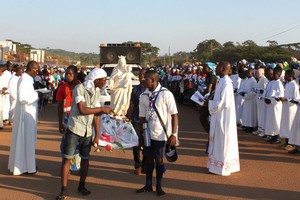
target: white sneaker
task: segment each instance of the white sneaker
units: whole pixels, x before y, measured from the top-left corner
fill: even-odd
[[[256,135],[260,133],[260,131],[258,130],[255,131],[251,133],[255,135]]]
[[[264,135],[263,131],[262,133],[261,131],[258,135],[259,137],[263,137]]]

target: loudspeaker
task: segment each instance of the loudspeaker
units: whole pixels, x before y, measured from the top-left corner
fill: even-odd
[[[139,64],[141,59],[141,47],[129,46],[106,46],[104,47],[100,47],[100,64],[114,64],[118,63],[118,56],[122,55],[125,56],[126,56],[126,62],[129,64]]]

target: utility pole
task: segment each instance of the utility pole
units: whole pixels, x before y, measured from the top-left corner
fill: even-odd
[[[170,52],[170,45],[169,47],[169,65],[171,65],[171,61]]]
[[[211,52],[210,50],[211,54],[211,58],[213,55],[213,46],[212,41],[210,44],[210,48]]]
[[[0,45],[1,55],[1,59],[0,60],[3,60],[4,62],[4,49],[2,45]]]

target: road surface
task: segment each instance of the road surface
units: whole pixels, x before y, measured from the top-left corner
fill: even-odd
[[[241,171],[228,177],[224,177],[208,173],[206,166],[207,160],[205,149],[207,134],[203,130],[198,119],[198,113],[192,106],[182,105],[179,108],[179,132],[181,144],[178,148],[179,160],[175,163],[166,163],[167,170],[164,176],[162,185],[167,195],[162,197],[157,197],[155,193],[135,194],[135,190],[141,188],[145,181],[145,175],[133,175],[133,158],[131,150],[122,151],[118,150],[111,152],[104,150],[98,153],[92,151],[89,174],[87,180],[87,187],[93,192],[86,199],[100,199],[104,200],[123,199],[127,200],[141,199],[145,200],[158,198],[169,199],[282,199],[300,199],[300,156],[289,155],[286,151],[279,148],[277,144],[269,144],[257,136],[238,130]],[[18,200],[23,199],[54,199],[60,190],[60,169],[61,159],[59,148],[61,137],[58,131],[56,119],[56,104],[50,104],[43,108],[38,125],[38,134],[36,154],[38,170],[37,175],[28,175],[14,176],[10,174],[7,168],[11,135],[11,126],[6,126],[0,133],[0,199]],[[69,175],[69,199],[84,199],[81,195],[77,193],[79,175]]]

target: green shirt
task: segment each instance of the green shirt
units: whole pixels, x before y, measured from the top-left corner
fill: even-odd
[[[96,88],[95,93],[94,95],[90,95],[92,94],[85,88],[83,84],[78,84],[74,89],[73,91],[72,100],[71,112],[69,118],[67,126],[69,130],[73,132],[73,133],[82,137],[87,137],[92,136],[92,127],[94,114],[86,115],[81,114],[78,108],[77,104],[81,101],[85,102],[87,107],[93,108],[96,107],[100,107],[100,102],[101,94],[99,88]]]

